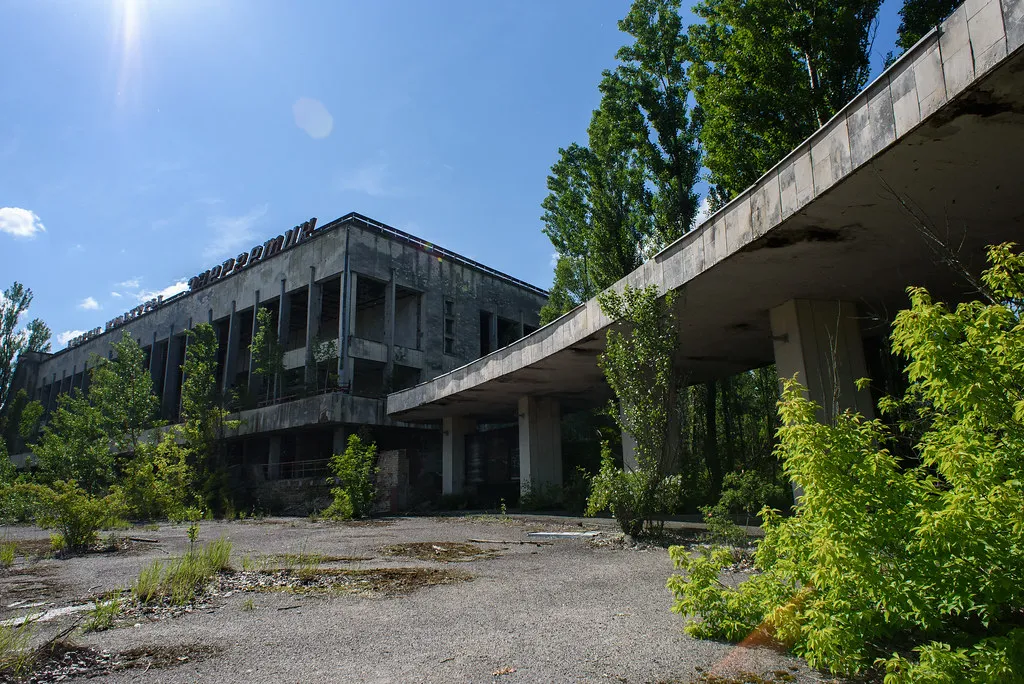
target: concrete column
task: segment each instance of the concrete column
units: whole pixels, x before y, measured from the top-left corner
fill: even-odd
[[[168,359],[170,355],[170,346],[171,340],[169,337],[163,351],[158,355],[157,335],[154,331],[150,368],[154,389],[159,385],[161,392],[160,396],[162,397],[166,375],[166,370]]]
[[[338,330],[338,339],[337,380],[339,386],[344,386],[346,381],[345,376],[348,365],[346,358],[348,346],[346,337],[347,317],[348,313],[347,298],[347,278],[344,272],[339,279],[339,305]]]
[[[193,319],[189,316],[188,324],[186,329],[182,355],[183,365],[185,358],[186,360],[191,337],[189,333],[193,327]],[[183,370],[181,377],[181,384],[177,399],[177,414],[180,419],[182,408],[182,403],[183,387],[187,377]]]
[[[499,348],[498,331],[498,314],[495,312],[490,315],[489,319],[489,329],[487,332],[489,343],[489,347],[492,353]]]
[[[345,342],[345,355],[343,372],[344,376],[342,380],[351,390],[353,379],[353,360],[348,354],[349,345],[348,338],[352,336],[358,336],[358,331],[356,327],[357,314],[356,316],[358,280],[358,274],[352,272],[349,276],[349,282],[347,302],[348,302],[348,331]]]
[[[344,425],[336,426],[333,431],[332,450],[332,454],[339,454],[344,452],[347,447],[347,442],[349,431]]]
[[[279,305],[278,336],[280,344],[286,345],[290,323],[290,315],[289,296],[286,290],[286,279],[281,279]]]
[[[385,343],[388,350],[388,354],[384,372],[385,389],[390,391],[394,367],[395,346],[396,294],[396,287],[394,269],[391,269],[391,276],[386,288],[385,303]]]
[[[258,327],[258,315],[260,308],[260,291],[256,289],[254,295],[252,326],[250,340],[255,339]],[[250,392],[258,392],[259,388],[255,386],[258,381],[258,377],[254,372],[254,362],[252,354],[250,352],[247,373],[247,381]]]
[[[638,463],[636,455],[636,442],[632,435],[625,431],[621,431],[621,436],[623,463],[624,469],[628,471],[635,471],[638,467]]]
[[[457,416],[443,418],[442,445],[442,458],[443,494],[457,494],[463,492],[465,477],[465,436],[475,430],[475,420]]]
[[[534,487],[551,484],[560,486],[562,482],[562,447],[561,440],[560,407],[557,400],[526,396],[520,398],[518,403],[519,439],[520,488],[522,493],[527,493]]]
[[[832,422],[837,414],[847,409],[854,410],[869,418],[875,416],[869,391],[856,389],[855,381],[868,375],[855,303],[850,302],[807,300],[791,300],[769,311],[777,371],[780,378],[790,378],[796,375],[799,382],[806,387],[810,398],[822,407],[819,416],[823,421]]]
[[[316,378],[316,366],[313,354],[315,340],[319,333],[319,324],[322,286],[315,282],[315,267],[310,266],[307,306],[305,358],[305,383],[309,385],[313,384]]]
[[[83,371],[81,384],[80,389],[84,396],[86,389],[87,385],[89,368],[87,362],[83,364]]]
[[[50,386],[47,395],[47,399],[45,407],[47,414],[52,413],[55,399],[54,396],[56,380],[55,371],[52,375]]]
[[[273,435],[269,437],[267,480],[278,480],[280,476],[281,436],[277,435]]]
[[[164,377],[163,391],[161,399],[161,411],[163,416],[168,419],[172,419],[177,405],[177,397],[180,390],[180,368],[183,361],[184,341],[180,342],[175,338],[173,326],[171,326],[168,342],[168,351]]]
[[[234,386],[234,378],[236,374],[237,350],[239,335],[236,305],[236,301],[232,299],[231,310],[228,320],[228,332],[226,343],[222,389],[225,392]]]

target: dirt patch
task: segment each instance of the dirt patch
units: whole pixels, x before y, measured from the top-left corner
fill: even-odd
[[[91,678],[123,670],[138,669],[145,670],[170,668],[190,662],[205,660],[219,653],[221,649],[205,644],[159,645],[139,647],[116,653],[78,645],[68,641],[60,641],[53,643],[47,643],[36,650],[30,665],[22,672],[17,675],[10,670],[0,670],[0,683],[30,682],[35,683],[62,681],[77,677]]]
[[[414,542],[383,547],[380,552],[386,556],[401,556],[440,562],[466,562],[495,557],[499,555],[497,551],[485,549],[472,543],[446,542]]]
[[[314,570],[293,571],[283,570],[270,572],[244,571],[220,575],[218,593],[226,594],[237,591],[267,591],[309,594],[352,593],[373,596],[395,596],[406,595],[424,587],[458,583],[472,580],[472,575],[462,572],[429,568],[374,568],[360,569],[318,568]]]
[[[261,557],[261,560],[286,567],[316,565],[335,563],[360,562],[373,560],[372,556],[337,556],[324,554],[300,552],[301,553],[289,553],[273,554]]]
[[[700,672],[697,678],[687,680],[687,684],[786,684],[797,681],[796,676],[791,672],[784,670],[775,670],[761,674],[750,672],[740,672],[734,675],[720,675],[704,672]],[[663,680],[658,684],[682,684],[684,680]]]

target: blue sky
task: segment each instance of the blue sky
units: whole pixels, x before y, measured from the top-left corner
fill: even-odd
[[[598,101],[597,83],[625,38],[615,24],[629,9],[627,0],[412,1],[336,2],[248,0],[0,0],[0,192],[0,288],[18,279],[35,292],[31,315],[42,317],[54,331],[56,350],[71,333],[95,327],[208,266],[316,215],[322,223],[354,210],[544,287],[551,283],[551,245],[540,229],[546,176],[560,146],[585,139],[585,128]],[[886,0],[874,48],[875,73],[894,41],[899,2]]]

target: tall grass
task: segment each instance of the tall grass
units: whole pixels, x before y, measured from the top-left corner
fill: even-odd
[[[16,543],[4,540],[6,541],[0,541],[0,567],[4,568],[8,568],[12,566],[14,562],[16,553]]]
[[[218,573],[230,569],[231,543],[223,537],[204,546],[198,550],[190,551],[183,556],[166,562],[155,561],[142,570],[132,589],[133,594],[139,602],[145,604],[161,602],[168,599],[172,605],[185,605],[194,601],[213,577]]]
[[[29,669],[35,656],[34,652],[28,648],[34,632],[34,625],[29,621],[25,621],[21,625],[15,626],[0,625],[0,676],[9,674],[16,678]]]

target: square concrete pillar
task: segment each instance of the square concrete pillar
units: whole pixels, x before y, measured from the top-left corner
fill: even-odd
[[[386,389],[391,391],[394,366],[395,350],[396,286],[394,269],[392,269],[390,278],[386,288],[385,307],[385,341],[388,351],[384,374]]]
[[[520,398],[518,403],[520,483],[521,493],[525,494],[533,488],[548,485],[562,486],[562,456],[560,407],[557,400],[526,396]]]
[[[769,311],[773,338],[777,371],[780,379],[797,376],[798,381],[807,388],[809,398],[822,407],[818,417],[827,422],[832,422],[837,414],[847,409],[855,410],[869,419],[875,416],[869,391],[856,389],[856,380],[868,376],[856,307],[852,302],[807,300],[791,300]]]
[[[315,281],[315,267],[310,266],[307,306],[305,364],[305,383],[309,385],[315,382],[316,368],[313,353],[315,341],[319,333],[319,323],[322,299],[322,285]]]
[[[276,480],[280,478],[281,440],[281,435],[272,435],[269,439],[268,461],[267,465],[266,478],[269,480]]]
[[[228,333],[226,343],[222,388],[225,392],[233,387],[236,374],[236,365],[238,356],[238,352],[237,348],[240,336],[238,315],[236,309],[236,301],[233,300],[231,304],[231,312],[229,318]]]
[[[343,454],[347,447],[347,441],[349,433],[348,429],[344,426],[338,426],[333,429],[332,446],[332,454]]]
[[[442,494],[457,494],[463,492],[465,479],[465,436],[475,430],[475,420],[462,417],[453,416],[443,418],[442,443]]]

